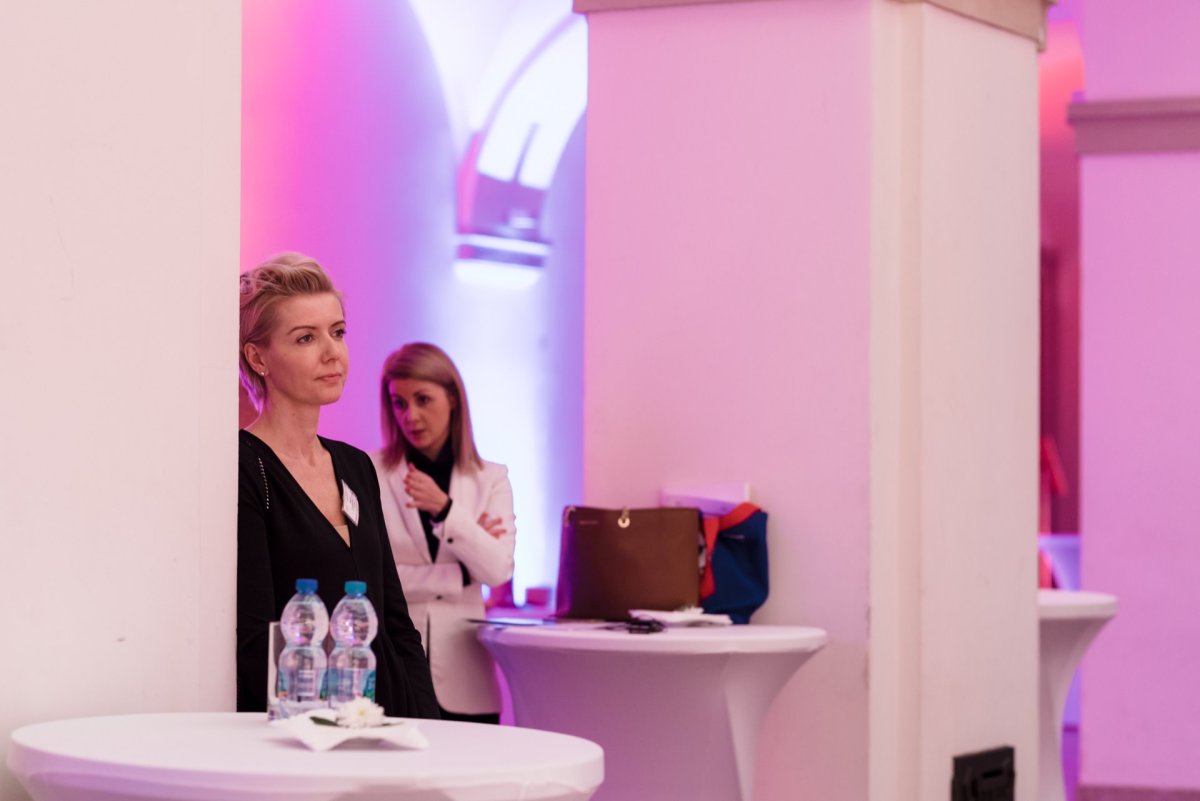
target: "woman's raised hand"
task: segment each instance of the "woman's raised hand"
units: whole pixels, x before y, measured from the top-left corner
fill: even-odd
[[[405,489],[411,500],[406,503],[406,507],[413,508],[435,515],[444,509],[449,500],[449,496],[441,490],[430,476],[410,465],[409,470],[404,479]]]

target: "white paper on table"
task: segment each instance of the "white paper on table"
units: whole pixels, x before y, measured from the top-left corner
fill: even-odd
[[[732,625],[732,619],[726,614],[707,614],[698,608],[673,611],[634,609],[629,610],[629,614],[633,619],[657,621],[667,627],[706,626],[725,626]]]
[[[358,740],[385,742],[400,748],[423,749],[429,747],[429,741],[420,730],[415,720],[403,718],[384,718],[386,725],[358,728],[322,725],[311,721],[310,714],[272,721],[270,725],[297,739],[311,750],[327,751],[347,741]]]

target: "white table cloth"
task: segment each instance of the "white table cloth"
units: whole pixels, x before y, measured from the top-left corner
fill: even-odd
[[[670,629],[650,635],[567,624],[537,627],[482,626],[478,636],[498,662],[509,684],[516,724],[586,737],[604,747],[606,777],[596,801],[748,801],[752,795],[758,733],[768,708],[784,684],[828,640],[824,630],[809,627],[749,626]]]
[[[313,752],[266,722],[263,714],[200,713],[98,717],[35,724],[13,731],[8,765],[36,801],[122,801],[133,799],[159,799],[175,801],[264,801],[290,799],[301,801],[511,801],[516,799],[546,801],[585,801],[603,780],[603,754],[598,745],[576,737],[525,729],[443,721],[420,721],[419,726],[431,743],[425,750],[402,750],[385,745],[348,743],[330,752]]]

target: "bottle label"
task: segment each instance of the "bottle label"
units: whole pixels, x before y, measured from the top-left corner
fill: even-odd
[[[317,682],[316,671],[311,669],[301,669],[296,671],[294,693],[296,698],[301,700],[318,698],[319,693]]]
[[[327,684],[328,688],[327,697],[331,704],[338,704],[361,697],[374,701],[376,692],[376,671],[359,668],[344,668],[336,670],[330,670],[327,675]]]
[[[312,700],[325,697],[325,687],[322,673],[313,669],[296,669],[292,670],[282,670],[277,674],[276,691],[276,696],[281,699],[304,700]]]

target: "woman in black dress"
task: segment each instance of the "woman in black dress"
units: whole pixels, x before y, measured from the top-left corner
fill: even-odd
[[[330,610],[342,596],[345,580],[366,581],[367,594],[380,617],[379,632],[372,645],[377,658],[376,699],[389,715],[437,718],[438,708],[420,636],[412,624],[384,524],[377,476],[368,455],[349,445],[317,436],[320,407],[339,400],[349,367],[343,306],[333,284],[315,261],[298,254],[282,254],[241,275],[240,370],[242,383],[261,413],[239,436],[238,574],[237,591],[237,710],[265,712],[267,701],[267,656],[269,623],[278,620],[299,576],[318,579],[319,593]]]

